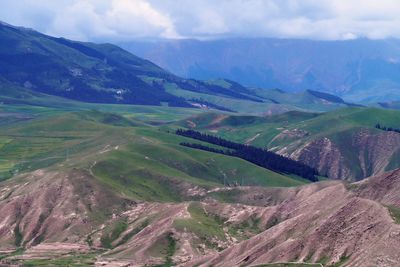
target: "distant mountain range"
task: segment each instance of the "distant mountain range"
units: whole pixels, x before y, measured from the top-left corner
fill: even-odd
[[[293,94],[278,90],[266,90],[245,87],[238,83],[224,79],[217,79],[205,81],[182,78],[167,71],[147,60],[138,57],[113,44],[99,44],[78,42],[65,39],[48,36],[30,29],[12,26],[4,23],[0,23],[0,87],[2,91],[0,100],[7,103],[11,101],[26,103],[31,98],[42,98],[37,93],[61,97],[86,102],[120,104],[129,104],[216,109],[227,111],[251,113],[274,113],[295,110],[325,111],[349,105],[339,98],[328,94],[311,91]]]
[[[242,85],[233,90],[199,81],[182,79],[168,72],[148,61],[135,56],[117,46],[109,44],[99,44],[75,42],[62,38],[56,38],[42,34],[33,30],[13,26],[5,24],[0,24],[0,78],[2,83],[7,82],[26,90],[39,92],[87,102],[160,105],[164,103],[170,106],[192,107],[193,104],[181,97],[166,91],[163,84],[172,83],[185,90],[227,96],[233,98],[261,102],[243,93],[249,93]]]
[[[210,79],[221,77],[233,80],[248,86],[267,88],[278,88],[290,91],[299,91],[310,89],[338,95],[350,101],[381,102],[400,100],[400,41],[395,39],[381,40],[375,40],[361,39],[345,41],[322,41],[279,39],[226,39],[222,40],[201,41],[193,40],[164,40],[135,42],[120,44],[126,49],[140,56],[150,60],[170,71],[183,77],[199,79]]]

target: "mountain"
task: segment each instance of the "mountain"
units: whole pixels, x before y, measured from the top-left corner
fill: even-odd
[[[140,58],[116,46],[109,44],[102,44],[84,43],[48,36],[29,29],[0,24],[0,87],[2,91],[0,99],[4,103],[27,103],[34,104],[41,98],[48,98],[41,103],[57,101],[61,99],[49,98],[49,95],[66,98],[73,100],[94,103],[133,104],[180,107],[187,107],[207,109],[217,109],[225,111],[253,113],[281,112],[294,109],[324,111],[346,106],[345,102],[332,96],[328,97],[316,94],[303,99],[307,102],[298,101],[290,101],[290,94],[271,97],[264,90],[248,88],[230,80],[220,79],[205,81],[181,78],[166,71],[149,61]],[[311,100],[314,105],[309,105]]]
[[[246,86],[266,88],[278,88],[290,91],[301,91],[309,89],[325,92],[341,96],[350,101],[380,102],[400,99],[400,41],[395,39],[379,40],[360,39],[345,41],[324,41],[277,39],[225,39],[204,41],[190,40],[164,40],[121,43],[121,46],[138,55],[153,61],[162,67],[180,76],[201,79],[225,78],[236,81]]]
[[[173,106],[194,107],[196,100],[188,101],[179,96],[169,92],[165,89],[164,84],[173,84],[185,91],[199,92],[214,95],[259,102],[261,101],[244,94],[248,92],[242,87],[231,90],[199,81],[182,79],[162,69],[149,61],[139,58],[116,46],[109,44],[98,44],[77,42],[61,38],[56,38],[39,33],[34,30],[11,26],[6,24],[0,24],[0,83],[11,83],[14,87],[18,87],[25,91],[33,91],[86,102],[158,105],[166,104]]]
[[[376,105],[382,108],[393,109],[400,109],[400,101],[391,101],[387,102],[380,102]]]
[[[317,169],[320,174],[330,178],[354,181],[373,175],[379,174],[400,167],[400,134],[396,132],[384,131],[374,128],[377,123],[389,127],[398,128],[400,115],[399,111],[370,108],[353,107],[320,114],[293,111],[282,114],[265,117],[216,114],[208,113],[195,115],[180,122],[180,126],[207,132],[231,140],[270,149],[280,154],[300,161]]]

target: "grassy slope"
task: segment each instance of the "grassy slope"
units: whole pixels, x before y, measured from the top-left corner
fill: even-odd
[[[291,125],[312,119],[318,116],[320,114],[291,111],[286,113],[268,117],[244,116],[231,115],[227,114],[222,118],[221,115],[213,113],[207,113],[193,116],[178,123],[178,127],[191,127],[196,124],[196,130],[207,131],[233,141],[244,143],[249,142],[254,145],[263,147],[267,146],[270,141],[285,128],[290,127]]]
[[[308,142],[326,137],[333,141],[346,159],[349,167],[354,175],[358,177],[363,172],[360,168],[358,150],[352,142],[354,133],[358,132],[362,128],[367,128],[372,133],[377,133],[380,131],[374,128],[378,122],[382,125],[396,128],[400,126],[400,111],[374,108],[358,108],[352,107],[321,114],[314,114],[298,112],[290,112],[283,114],[264,118],[251,116],[228,116],[222,117],[216,114],[203,114],[184,120],[179,123],[179,127],[192,127],[196,125],[197,130],[206,131],[224,138],[244,143],[249,143],[256,146],[265,147],[272,149],[276,149],[287,147],[292,150]],[[400,167],[400,163],[397,152],[390,159],[386,170],[389,170]],[[276,138],[279,134],[285,131],[299,132],[300,136],[295,135]],[[291,146],[294,142],[298,142],[296,146]]]
[[[183,183],[195,184],[208,188],[226,183],[233,184],[234,182],[268,186],[296,186],[303,182],[266,170],[239,159],[183,147],[179,145],[185,138],[161,131],[156,127],[145,126],[142,122],[138,122],[114,115],[101,113],[93,112],[68,113],[20,122],[13,124],[9,127],[0,129],[0,150],[1,174],[3,179],[8,178],[13,174],[52,166],[58,169],[75,167],[88,169],[99,179],[119,192],[135,199],[167,201],[176,201],[181,200],[180,190]]]
[[[346,107],[347,105],[339,101],[330,99],[328,102],[327,99],[322,98],[315,95],[310,91],[305,91],[297,93],[291,93],[276,89],[267,90],[263,89],[254,89],[254,93],[262,97],[273,100],[275,102],[280,103],[284,103],[297,107],[298,109],[305,110],[324,112],[328,111],[337,110],[335,109]],[[331,95],[327,95],[328,97]]]
[[[202,99],[213,104],[224,107],[237,112],[244,113],[263,113],[274,106],[274,104],[268,101],[264,103],[260,103],[246,100],[241,100],[227,97],[217,96],[210,95],[201,93],[184,90],[180,88],[174,84],[167,84],[165,87],[168,92],[175,95],[180,96],[186,99]],[[285,109],[292,109],[295,107],[291,107],[283,105],[278,108]]]
[[[260,136],[254,139],[251,143],[255,145],[272,147],[271,146],[286,144],[279,141],[271,142],[275,136],[285,129],[300,129],[309,132],[308,139],[320,137],[334,137],[343,133],[364,127],[374,129],[375,124],[378,122],[385,126],[398,127],[400,115],[399,111],[374,108],[346,108],[335,111],[321,114],[317,114],[298,112],[290,112],[265,118],[250,116],[229,116],[221,121],[217,124],[213,124],[217,115],[215,114],[203,114],[180,122],[179,125],[189,127],[188,120],[195,122],[198,125],[197,130],[207,130],[230,139],[243,142],[260,133]],[[294,140],[286,140],[287,144]]]

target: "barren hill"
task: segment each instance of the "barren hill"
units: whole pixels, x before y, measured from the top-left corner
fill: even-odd
[[[320,263],[324,266],[396,266],[400,264],[400,252],[398,248],[400,244],[400,226],[394,222],[398,219],[392,217],[400,206],[398,197],[395,193],[400,184],[400,169],[380,176],[370,178],[359,184],[346,185],[342,183],[331,183],[327,186],[322,188],[315,185],[305,186],[295,192],[295,196],[275,206],[265,208],[266,210],[273,209],[273,213],[267,213],[262,219],[268,222],[268,218],[274,218],[275,225],[253,237],[219,253],[201,258],[187,265],[212,266],[253,266],[276,262],[307,262]],[[251,198],[248,189],[244,189],[248,198],[242,198],[242,201],[254,203],[251,199],[262,199],[270,193],[255,192]],[[389,209],[384,205],[391,205]]]
[[[129,200],[107,189],[87,172],[76,170],[65,172],[56,172],[49,170],[40,170],[33,173],[16,177],[7,182],[1,184],[0,210],[3,215],[0,222],[0,251],[11,251],[21,244],[26,249],[22,255],[12,255],[3,259],[3,263],[37,262],[44,258],[64,258],[75,254],[91,255],[93,264],[130,264],[134,266],[154,265],[168,263],[183,266],[252,266],[280,262],[302,262],[319,263],[325,266],[395,266],[400,263],[400,227],[397,223],[400,200],[397,193],[400,185],[400,169],[358,183],[348,184],[337,181],[329,181],[293,188],[269,188],[255,187],[217,188],[206,192],[193,187],[186,191],[198,196],[198,201],[175,203],[166,203]]]

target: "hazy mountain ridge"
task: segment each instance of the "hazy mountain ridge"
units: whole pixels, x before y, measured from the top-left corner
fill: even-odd
[[[72,41],[62,38],[56,38],[39,33],[33,30],[2,24],[0,28],[0,76],[3,80],[27,91],[35,91],[51,95],[55,95],[85,102],[159,105],[166,103],[172,106],[195,107],[191,104],[196,102],[195,98],[190,101],[166,91],[163,83],[175,84],[184,90],[224,96],[230,98],[261,102],[262,101],[242,93],[247,92],[244,87],[238,86],[233,90],[199,81],[182,79],[164,70],[147,60],[141,59],[114,45],[108,44],[97,44]]]
[[[126,49],[152,61],[178,75],[200,79],[208,79],[220,77],[234,80],[248,86],[253,86],[267,88],[279,88],[291,91],[296,91],[309,89],[332,93],[353,101],[361,101],[374,102],[400,99],[400,64],[400,41],[395,39],[379,40],[360,39],[345,41],[321,41],[286,39],[263,39],[230,39],[203,41],[191,40],[160,40],[152,42],[136,42],[121,44]]]

